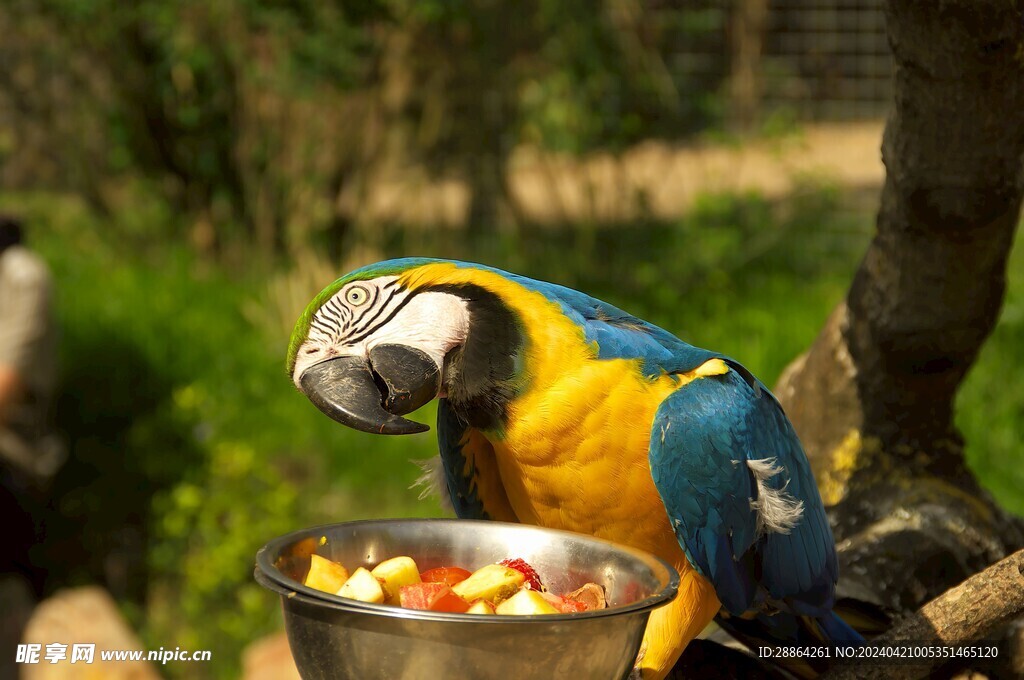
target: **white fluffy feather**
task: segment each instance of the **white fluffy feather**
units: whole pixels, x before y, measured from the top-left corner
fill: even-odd
[[[787,491],[789,481],[779,490],[766,485],[767,480],[784,471],[784,467],[777,465],[777,458],[763,458],[765,459],[748,460],[747,464],[755,478],[758,492],[758,500],[750,499],[750,508],[756,512],[758,534],[773,532],[787,534],[795,527],[802,517],[804,504]]]
[[[455,513],[447,487],[447,481],[440,455],[428,459],[410,461],[421,469],[421,474],[409,488],[421,487],[418,498],[422,500],[430,496],[437,497],[442,507],[449,512]]]

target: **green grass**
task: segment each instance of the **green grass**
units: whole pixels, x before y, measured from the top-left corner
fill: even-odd
[[[325,418],[294,389],[284,371],[285,336],[255,325],[242,310],[268,302],[268,269],[229,273],[197,262],[184,248],[164,241],[157,247],[127,249],[108,236],[104,224],[74,202],[43,197],[18,197],[11,204],[31,218],[36,245],[52,265],[57,283],[65,384],[61,421],[72,436],[78,471],[63,509],[87,529],[81,538],[97,551],[110,546],[103,533],[136,515],[148,527],[149,607],[133,616],[151,645],[212,649],[218,661],[200,670],[215,677],[236,677],[241,647],[280,625],[276,601],[252,582],[252,561],[257,548],[274,535],[317,523],[386,516],[437,516],[442,512],[435,500],[419,501],[409,487],[420,471],[408,461],[430,457],[437,451],[433,433],[393,439],[354,432]],[[449,233],[390,230],[387,255],[429,255],[478,261],[585,290],[668,329],[694,344],[720,350],[742,361],[768,384],[814,339],[830,311],[841,300],[872,229],[873,214],[844,212],[836,191],[810,186],[777,205],[755,195],[706,195],[690,215],[677,223],[525,229],[515,237],[452,238]],[[961,392],[957,420],[967,439],[969,463],[989,490],[1008,509],[1024,514],[1024,455],[1018,442],[1024,434],[1024,251],[1019,246],[1012,256],[1007,299],[1002,319]],[[77,579],[95,578],[99,566],[83,564]],[[432,423],[433,406],[413,417]]]
[[[962,386],[957,400],[956,421],[965,438],[967,462],[977,476],[1003,507],[1019,515],[1024,515],[1024,246],[1018,241],[1010,257],[1008,272],[1008,289],[999,321],[992,335],[984,346],[976,364]]]

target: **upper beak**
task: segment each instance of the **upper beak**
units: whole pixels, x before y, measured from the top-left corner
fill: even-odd
[[[324,414],[339,422],[360,431],[383,434],[411,434],[429,430],[429,426],[400,417],[425,404],[436,396],[440,388],[440,371],[434,360],[418,349],[399,345],[382,345],[370,350],[369,359],[358,356],[345,356],[321,362],[305,370],[298,381],[302,391]]]

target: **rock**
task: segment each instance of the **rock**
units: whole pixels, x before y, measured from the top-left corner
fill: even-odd
[[[252,643],[243,651],[242,658],[243,671],[241,680],[300,680],[300,676],[293,660],[287,640],[286,635],[282,632],[262,638]]]
[[[38,663],[20,664],[22,680],[162,680],[153,664],[147,661],[105,661],[101,659],[101,651],[121,650],[146,651],[142,643],[130,628],[118,610],[115,602],[102,587],[88,586],[61,591],[39,604],[30,618],[23,637],[23,644],[41,644]],[[95,644],[92,664],[81,660],[72,663],[74,644]],[[47,646],[56,643],[65,645],[65,658],[52,663],[46,659]]]

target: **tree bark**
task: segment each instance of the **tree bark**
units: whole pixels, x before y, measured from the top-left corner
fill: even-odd
[[[1024,544],[1020,522],[1002,512],[979,486],[964,464],[962,440],[953,423],[953,404],[958,387],[996,323],[1004,295],[1006,265],[1024,194],[1024,2],[951,0],[941,3],[890,0],[886,5],[887,28],[894,57],[894,106],[883,137],[882,154],[887,171],[875,234],[844,301],[831,316],[812,348],[785,371],[775,390],[803,440],[830,513],[841,554],[840,595],[872,603],[892,613],[909,611]]]
[[[903,642],[919,645],[956,645],[984,639],[1000,626],[1024,614],[1024,549],[999,562],[928,603],[917,613],[899,622],[884,635],[872,641],[873,645],[897,645]],[[919,659],[912,665],[851,665],[838,668],[827,676],[828,680],[910,679],[928,677],[933,670],[949,661],[941,657]]]

